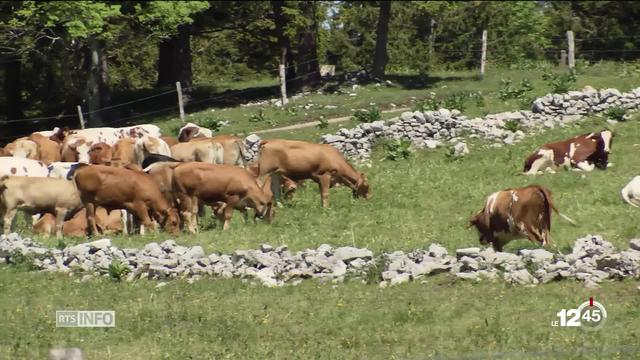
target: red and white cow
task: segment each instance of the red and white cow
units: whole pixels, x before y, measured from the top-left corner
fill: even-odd
[[[187,142],[195,138],[205,137],[209,138],[213,136],[213,131],[209,129],[202,127],[192,123],[188,123],[180,129],[178,137],[179,142]]]
[[[480,244],[491,244],[496,251],[502,251],[503,246],[512,240],[520,238],[527,238],[534,243],[545,245],[551,243],[550,231],[552,210],[569,222],[575,224],[572,220],[559,212],[553,203],[550,190],[537,184],[521,188],[511,188],[493,193],[486,199],[484,208],[473,216],[470,220],[470,226],[475,226],[480,236]]]
[[[525,161],[523,171],[527,175],[534,175],[539,173],[548,169],[552,171],[561,166],[575,168],[585,171],[591,171],[596,167],[602,169],[606,169],[608,165],[608,157],[611,152],[612,141],[614,134],[608,130],[600,132],[581,135],[562,141],[546,144],[541,147],[533,154],[528,157]]]

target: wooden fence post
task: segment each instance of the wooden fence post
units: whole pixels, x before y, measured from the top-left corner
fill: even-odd
[[[570,70],[573,71],[575,67],[575,52],[574,35],[573,31],[567,31],[568,53],[568,65]]]
[[[566,50],[561,50],[560,57],[559,66],[564,69],[567,65],[567,54]]]
[[[282,48],[282,56],[281,61],[279,67],[280,89],[281,95],[281,103],[283,107],[288,103],[287,95],[286,90],[286,65],[285,67],[286,61],[286,48]]]
[[[85,129],[85,125],[83,116],[82,111],[82,109],[80,105],[77,105],[77,110],[79,119],[80,127],[81,129]]]
[[[176,82],[176,86],[178,97],[178,102],[179,108],[180,118],[183,123],[185,122],[185,117],[183,100],[182,93],[181,85],[179,81]]]
[[[485,73],[486,54],[487,42],[487,30],[483,30],[482,35],[482,52],[481,56],[480,73],[480,77],[483,78]]]

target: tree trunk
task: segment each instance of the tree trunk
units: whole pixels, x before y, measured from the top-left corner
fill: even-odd
[[[87,79],[84,96],[87,108],[90,113],[87,126],[90,127],[97,127],[104,126],[104,121],[108,119],[108,114],[103,111],[98,111],[98,109],[108,106],[110,97],[108,89],[106,74],[106,58],[104,52],[104,44],[100,41],[96,39],[89,39],[89,43],[86,55],[89,58],[85,62],[85,67],[87,71]]]
[[[22,103],[22,99],[21,94],[22,90],[21,77],[21,62],[18,58],[12,61],[10,60],[4,64],[5,75],[4,90],[6,97],[6,115],[8,119],[19,119],[23,118]]]
[[[158,74],[157,87],[168,86],[173,86],[176,81],[180,81],[183,91],[187,92],[192,85],[192,60],[190,44],[191,29],[191,25],[180,25],[178,28],[178,33],[170,38],[163,41],[159,44]]]
[[[303,16],[307,21],[310,21],[309,26],[302,32],[298,48],[297,65],[298,78],[294,85],[298,90],[308,90],[318,85],[321,80],[320,69],[318,60],[317,45],[318,24],[316,15],[317,7],[317,3],[313,1],[302,1],[298,3],[301,8]]]
[[[282,9],[284,6],[284,1],[280,0],[281,1],[271,1],[272,8],[274,13],[274,20],[276,31],[276,36],[278,40],[278,45],[280,49],[280,53],[285,52],[286,54],[285,64],[286,68],[286,80],[287,92],[290,93],[293,86],[291,79],[296,79],[296,71],[294,66],[290,65],[294,63],[294,57],[289,39],[285,32],[285,30],[288,24],[288,20],[284,14]]]
[[[373,66],[373,70],[372,72],[375,77],[382,78],[385,73],[385,69],[388,61],[387,46],[388,33],[391,7],[391,1],[381,1],[380,9],[377,27],[377,32],[376,43]]]

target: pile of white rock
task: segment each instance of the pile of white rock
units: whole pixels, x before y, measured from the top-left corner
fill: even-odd
[[[333,247],[324,243],[316,249],[308,249],[293,253],[285,246],[274,247],[264,244],[254,250],[238,250],[230,254],[206,254],[200,246],[185,247],[170,239],[160,243],[151,242],[142,249],[119,248],[112,245],[110,239],[103,239],[60,249],[49,248],[15,233],[0,237],[0,262],[14,263],[28,259],[33,267],[42,271],[83,274],[83,279],[95,276],[108,276],[108,269],[116,261],[126,268],[124,275],[125,280],[186,278],[191,282],[204,276],[253,279],[267,286],[295,285],[304,279],[318,279],[322,281],[341,282],[348,278],[355,278],[364,281],[380,281],[379,285],[385,287],[441,273],[448,273],[458,278],[475,281],[501,279],[512,284],[531,285],[564,279],[584,280],[586,286],[595,286],[604,279],[640,278],[640,239],[631,240],[629,249],[619,252],[600,236],[587,236],[576,241],[570,254],[552,253],[544,249],[522,250],[517,254],[494,251],[490,248],[473,248],[457,249],[453,256],[441,245],[435,244],[410,252],[397,251],[376,256],[368,249],[349,247]]]
[[[321,142],[335,147],[348,157],[359,159],[369,158],[374,143],[380,138],[403,139],[410,141],[415,148],[434,148],[444,145],[445,142],[454,143],[460,142],[463,135],[473,138],[482,138],[493,142],[494,147],[514,144],[524,138],[527,132],[560,126],[582,119],[584,115],[599,113],[617,105],[627,109],[637,109],[640,105],[640,87],[626,93],[621,93],[615,89],[605,89],[598,91],[588,86],[581,91],[571,91],[566,94],[550,94],[535,100],[531,111],[527,110],[492,114],[479,118],[468,119],[457,110],[441,109],[436,111],[414,112],[404,112],[400,116],[387,121],[379,121],[361,124],[352,129],[341,128],[336,134],[323,135]],[[514,122],[521,130],[511,131],[504,126],[509,122]]]
[[[247,162],[251,162],[258,158],[259,150],[261,139],[257,134],[251,134],[244,138],[244,144],[245,150],[244,157]]]

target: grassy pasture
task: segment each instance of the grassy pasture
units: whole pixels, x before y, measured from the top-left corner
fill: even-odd
[[[47,349],[54,346],[79,346],[89,359],[306,359],[310,358],[329,359],[494,359],[637,359],[640,355],[637,281],[605,282],[599,290],[585,290],[581,283],[565,281],[533,287],[511,287],[499,282],[469,283],[441,275],[386,289],[349,279],[343,284],[320,284],[309,280],[295,287],[269,289],[235,279],[206,278],[191,284],[177,279],[158,289],[154,280],[119,284],[103,278],[80,282],[78,277],[30,272],[23,268],[1,265],[0,270],[0,359],[24,359],[45,358]],[[480,141],[469,141],[470,155],[454,162],[445,156],[446,149],[417,151],[408,161],[385,161],[383,151],[375,152],[371,167],[361,166],[372,186],[372,200],[353,200],[348,189],[332,189],[329,209],[321,209],[317,185],[310,183],[300,189],[295,198],[278,209],[273,225],[244,223],[236,213],[229,231],[223,233],[210,217],[203,221],[199,235],[183,235],[176,239],[180,245],[202,245],[207,253],[259,247],[260,243],[285,244],[294,251],[327,243],[335,246],[348,245],[368,248],[375,251],[420,249],[435,241],[452,249],[479,245],[476,231],[466,228],[469,217],[481,207],[486,196],[499,189],[537,183],[550,187],[557,207],[579,223],[575,227],[554,216],[552,221],[553,251],[568,252],[575,238],[589,234],[602,234],[618,248],[627,248],[629,239],[639,236],[638,210],[622,203],[619,190],[639,172],[640,116],[609,127],[615,131],[611,169],[586,173],[566,171],[534,177],[519,176],[524,159],[542,143],[602,129],[607,123],[598,116],[573,125],[530,136],[517,145],[495,149]],[[372,99],[378,104],[399,99],[464,90],[486,93],[486,107],[469,106],[466,112],[472,116],[520,108],[516,103],[506,103],[495,98],[502,77],[510,76],[516,82],[527,76],[534,82],[535,96],[548,92],[535,72],[506,70],[478,81],[466,72],[467,80],[444,80],[422,89],[367,87],[359,93],[364,106]],[[603,330],[595,332],[549,326],[560,309],[576,307],[591,296],[606,306],[610,316]],[[111,309],[117,312],[117,326],[112,329],[55,329],[55,309]],[[626,90],[639,84],[637,75],[619,76],[621,70],[605,64],[584,69],[576,88],[588,85]],[[268,133],[265,138],[284,137],[317,141],[320,135],[353,125],[348,123],[321,130],[314,127],[288,133]],[[166,233],[110,237],[119,247],[140,247],[149,242],[173,238]],[[228,109],[239,121],[225,130],[244,131],[265,126],[244,119],[257,108]],[[340,104],[335,115],[350,115],[350,98],[309,95]],[[504,251],[536,247],[524,239],[510,243]],[[302,120],[292,115],[283,115],[282,126]],[[87,239],[65,238],[66,245],[83,242]],[[51,246],[58,245],[55,239],[37,239]],[[17,231],[29,234],[21,220]],[[163,123],[166,129],[176,125],[174,120]]]

